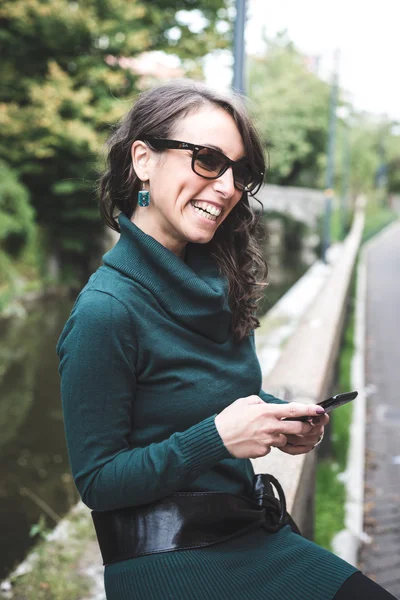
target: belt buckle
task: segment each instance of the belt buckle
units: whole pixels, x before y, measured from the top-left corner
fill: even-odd
[[[258,505],[264,509],[265,521],[263,525],[266,530],[270,532],[276,532],[284,526],[286,514],[286,501],[284,492],[278,480],[273,476],[269,474],[259,474],[254,476],[253,485],[253,496]],[[278,494],[278,498],[276,498],[273,488],[275,488]]]

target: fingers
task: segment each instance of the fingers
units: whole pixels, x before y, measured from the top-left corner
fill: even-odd
[[[288,418],[305,417],[303,416],[314,417],[324,415],[325,411],[317,405],[313,404],[305,404],[301,403],[291,402],[292,403],[283,404],[265,405],[274,407],[274,415],[279,419]]]
[[[326,413],[323,415],[318,417],[314,417],[312,420],[313,425],[319,425],[323,427],[329,423],[330,418],[328,414]]]
[[[324,427],[316,427],[314,426],[313,430],[307,435],[303,436],[303,438],[308,440],[311,437],[317,437],[319,438],[324,432]]]
[[[319,440],[322,434],[313,434],[314,435],[304,436],[290,435],[286,436],[287,444],[293,446],[309,446],[313,447]]]
[[[281,434],[273,434],[275,435],[271,435],[269,440],[267,441],[270,445],[275,447],[280,448],[284,447],[287,443],[287,438],[285,435]]]
[[[325,414],[324,410],[317,405],[309,404],[305,404],[292,402],[291,403],[275,405],[271,404],[267,404],[258,409],[267,417],[273,416],[279,424],[274,431],[286,434],[297,434],[306,435],[310,433],[316,424],[323,426],[329,422],[329,416]],[[300,417],[307,419],[303,421],[291,420]]]
[[[324,432],[325,427],[322,425],[313,425],[315,426],[311,426],[310,430],[307,432],[299,434],[297,432],[294,434],[286,434],[288,433],[284,434],[287,435],[288,439],[292,437],[294,438],[298,437],[298,438],[303,440],[305,445],[309,443],[309,440],[313,440],[315,438],[319,439],[318,438],[325,433]]]
[[[295,446],[289,445],[287,444],[286,446],[282,447],[279,448],[280,451],[293,456],[307,453],[313,450],[313,446]]]
[[[286,435],[308,435],[314,431],[314,425],[310,422],[291,421],[282,421],[282,419],[279,423],[279,431]]]

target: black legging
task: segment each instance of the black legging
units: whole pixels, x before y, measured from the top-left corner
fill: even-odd
[[[360,572],[357,572],[348,578],[338,591],[333,600],[398,600],[392,595],[379,585],[364,575]]]

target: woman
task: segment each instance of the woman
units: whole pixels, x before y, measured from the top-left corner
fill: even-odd
[[[250,458],[265,456],[273,445],[291,456],[310,451],[318,442],[329,419],[319,407],[281,401],[261,391],[261,371],[254,349],[255,307],[263,286],[264,264],[254,237],[255,218],[247,197],[256,193],[263,181],[265,166],[261,144],[242,104],[193,82],[181,80],[144,92],[112,136],[109,145],[108,166],[100,185],[101,212],[107,224],[121,232],[120,239],[80,294],[58,343],[66,433],[72,471],[82,499],[91,509],[105,565],[105,584],[108,600],[215,599],[248,600],[367,598],[345,590],[354,581],[360,585],[375,586],[353,567],[302,537],[284,510],[284,504],[274,499],[269,480],[253,476]],[[283,419],[308,414],[307,423]],[[385,592],[376,586],[373,597],[390,598]]]

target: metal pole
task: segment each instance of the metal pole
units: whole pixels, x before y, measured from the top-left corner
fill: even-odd
[[[350,171],[350,125],[344,121],[343,144],[343,179],[341,203],[341,237],[344,238],[347,231],[348,219],[348,199],[349,193]]]
[[[246,12],[246,0],[236,0],[236,18],[234,30],[234,67],[232,88],[237,92],[243,94],[245,93],[244,77],[245,57],[245,41],[244,37],[245,32]]]
[[[377,172],[376,179],[376,183],[378,190],[378,201],[379,205],[384,206],[387,194],[387,180],[388,182],[387,171],[386,156],[384,140],[384,136],[385,132],[383,127],[380,141],[378,150],[380,158],[380,165]]]
[[[334,195],[334,158],[336,130],[336,112],[338,93],[338,74],[339,50],[336,50],[335,55],[334,71],[333,75],[330,99],[329,130],[328,133],[328,145],[327,162],[325,198],[325,209],[322,248],[322,259],[326,264],[326,254],[331,242],[331,223],[332,203]]]

